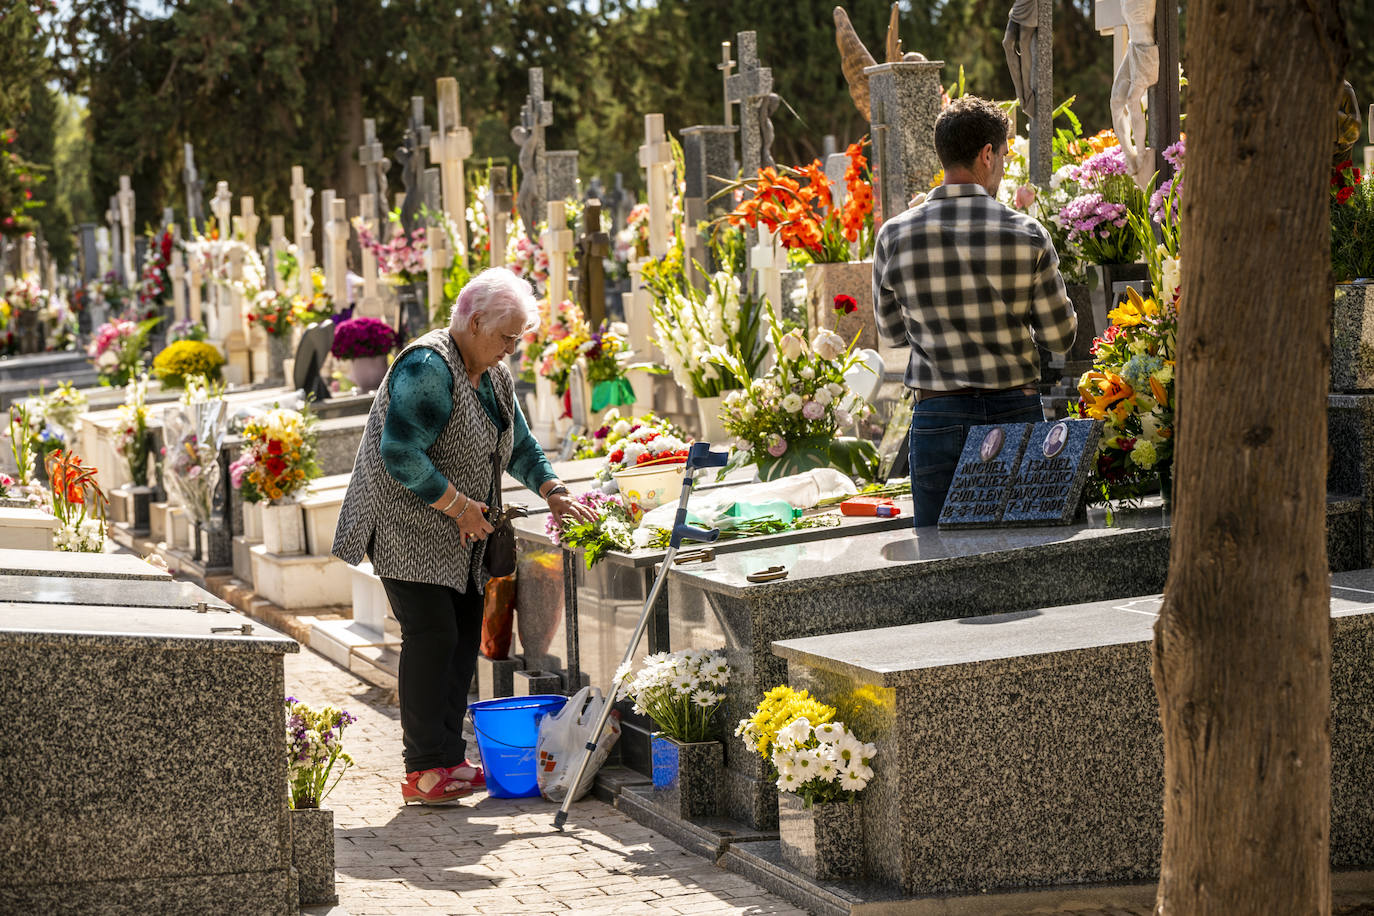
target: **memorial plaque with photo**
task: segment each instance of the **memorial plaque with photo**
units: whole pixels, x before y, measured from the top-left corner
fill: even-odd
[[[1090,420],[1063,420],[1055,422],[1041,422],[1033,426],[1002,516],[1003,525],[1071,524],[1078,512],[1086,480],[1092,468],[1101,427],[1098,422]]]
[[[940,528],[979,527],[996,526],[1001,520],[1032,424],[973,425],[969,431],[938,521]]]

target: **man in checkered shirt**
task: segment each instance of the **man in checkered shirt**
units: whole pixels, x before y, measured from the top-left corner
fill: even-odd
[[[935,148],[945,170],[944,183],[931,191],[924,202],[882,224],[874,252],[874,300],[878,332],[889,344],[911,348],[905,384],[914,390],[916,403],[908,441],[916,528],[936,524],[969,428],[974,425],[1043,420],[1037,387],[1039,368],[1036,342],[1054,352],[1066,352],[1076,336],[1076,316],[1058,269],[1058,256],[1045,229],[1033,217],[1012,210],[994,199],[1004,174],[1010,124],[1005,114],[990,101],[965,96],[946,108],[935,122]]]

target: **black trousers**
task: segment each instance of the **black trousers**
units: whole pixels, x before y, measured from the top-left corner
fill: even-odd
[[[404,759],[407,772],[460,765],[467,755],[462,734],[468,696],[480,644],[484,599],[470,579],[465,594],[449,587],[382,577],[382,581],[392,610],[403,632],[398,682]]]

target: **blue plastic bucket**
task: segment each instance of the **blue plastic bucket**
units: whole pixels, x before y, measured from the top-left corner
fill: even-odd
[[[535,695],[531,696],[493,699],[470,704],[474,728],[486,779],[488,792],[492,797],[507,798],[535,797],[539,795],[536,774],[536,747],[540,718],[556,713],[567,703],[567,697],[555,695]]]

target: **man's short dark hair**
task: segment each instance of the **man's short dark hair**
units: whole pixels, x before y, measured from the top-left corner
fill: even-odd
[[[993,102],[973,96],[965,96],[955,100],[939,114],[935,124],[935,144],[938,157],[946,169],[956,166],[968,167],[975,161],[984,146],[991,144],[995,152],[1007,141],[1010,125],[1007,115]]]

